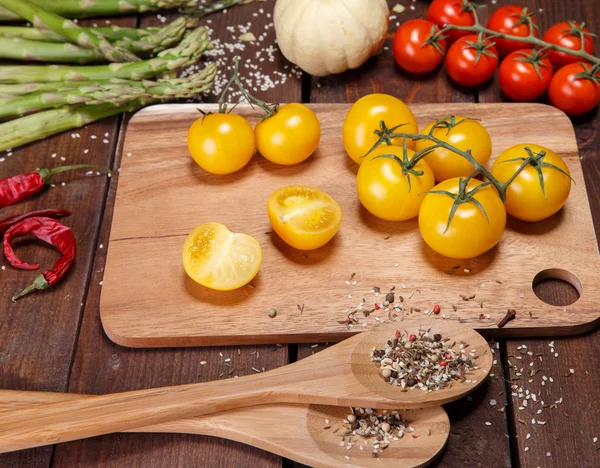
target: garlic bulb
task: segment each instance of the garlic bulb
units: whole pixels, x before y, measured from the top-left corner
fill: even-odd
[[[338,73],[358,67],[371,57],[377,54],[382,47],[388,31],[389,11],[386,0],[277,0],[274,12],[274,23],[278,44],[284,56],[307,73],[317,76],[322,76]]]

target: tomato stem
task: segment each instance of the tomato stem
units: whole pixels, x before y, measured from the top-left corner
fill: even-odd
[[[594,65],[600,65],[600,58],[586,52],[583,47],[584,41],[582,37],[582,46],[580,50],[573,50],[554,44],[543,41],[534,35],[535,25],[532,20],[533,13],[528,13],[526,9],[523,11],[523,15],[520,18],[521,24],[528,23],[530,32],[529,36],[516,36],[494,31],[485,27],[480,24],[476,9],[472,11],[475,19],[475,24],[472,26],[462,26],[449,24],[443,27],[440,31],[441,34],[453,30],[470,32],[484,35],[491,39],[495,37],[531,44],[545,50],[551,50],[563,53],[580,58]]]
[[[257,98],[249,93],[245,88],[242,83],[240,79],[239,72],[239,57],[234,57],[234,71],[232,77],[239,90],[250,105],[255,104],[259,107],[267,114],[263,116],[263,120],[269,118],[273,116],[277,113],[279,108],[279,104],[277,104],[270,106],[265,102]]]

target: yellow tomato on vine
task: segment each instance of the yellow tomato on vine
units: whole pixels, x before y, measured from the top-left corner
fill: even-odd
[[[317,148],[320,140],[320,123],[314,112],[305,105],[297,103],[285,104],[277,109],[273,115],[262,120],[256,125],[255,132],[258,151],[268,160],[277,164],[286,165],[294,165],[302,162],[311,156]]]
[[[460,116],[451,116],[438,124],[431,135],[463,151],[470,150],[472,155],[482,166],[489,162],[492,150],[492,142],[489,134],[482,124],[475,120]],[[431,153],[427,155],[426,160],[434,173],[437,182],[456,177],[467,177],[475,168],[468,160],[444,147],[434,147],[437,143],[427,140],[417,140],[415,150],[422,151],[428,148],[432,148]],[[421,132],[421,134],[428,135],[436,122],[431,122]]]
[[[379,138],[374,132],[379,129],[382,120],[388,129],[398,126],[397,132],[406,133],[418,133],[418,127],[414,114],[402,101],[392,96],[384,94],[370,94],[361,98],[353,104],[344,121],[343,128],[343,141],[345,149],[351,159],[358,164],[362,163],[365,156],[377,142]],[[393,145],[402,147],[404,138],[396,138],[391,140]],[[414,149],[414,141],[407,141],[408,148]]]
[[[465,179],[459,178],[453,178],[436,185],[424,199],[419,214],[419,227],[421,235],[427,244],[436,252],[447,257],[458,259],[474,258],[488,251],[498,243],[505,229],[506,221],[506,212],[503,204],[495,188],[489,184],[473,179],[465,183]]]
[[[506,210],[510,215],[525,221],[538,221],[548,218],[560,210],[564,205],[570,193],[572,182],[569,169],[562,158],[558,154],[547,148],[534,144],[518,144],[506,150],[498,156],[491,170],[491,174],[502,183],[511,182],[506,189]],[[523,165],[526,166],[515,176]]]
[[[376,217],[390,221],[408,220],[417,216],[421,205],[425,197],[425,192],[433,188],[434,184],[433,174],[427,163],[423,160],[418,161],[414,166],[410,166],[415,151],[407,148],[405,155],[403,147],[391,146],[381,146],[370,154],[359,168],[356,181],[358,196],[363,206]]]
[[[236,114],[218,113],[204,116],[197,119],[190,128],[188,134],[188,146],[191,156],[198,165],[208,172],[215,174],[229,174],[240,170],[248,164],[255,150],[255,143],[254,130],[246,119]]]

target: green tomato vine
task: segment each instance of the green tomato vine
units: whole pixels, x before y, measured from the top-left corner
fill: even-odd
[[[600,58],[586,52],[584,48],[585,42],[585,36],[592,35],[583,31],[584,24],[576,25],[570,21],[570,33],[579,36],[581,44],[580,50],[574,50],[546,42],[534,35],[533,31],[537,30],[537,26],[532,19],[533,13],[530,13],[527,8],[524,8],[515,25],[528,24],[530,32],[528,36],[516,36],[498,32],[487,28],[481,25],[477,12],[477,7],[472,3],[465,1],[463,3],[463,10],[472,12],[475,22],[474,26],[446,25],[436,33],[431,33],[443,38],[444,33],[452,30],[465,31],[484,36],[488,39],[500,38],[530,44],[537,47],[542,51],[546,51],[550,50],[560,52],[580,58],[584,61],[589,62],[593,71],[592,76],[600,70]]]

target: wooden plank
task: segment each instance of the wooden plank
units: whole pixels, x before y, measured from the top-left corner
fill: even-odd
[[[511,443],[514,450],[513,460],[521,466],[593,466],[598,464],[598,444],[593,444],[593,438],[598,436],[598,421],[600,406],[585,396],[596,394],[600,382],[597,370],[600,363],[597,350],[600,342],[600,330],[585,335],[572,338],[512,340],[506,340],[506,351],[510,361],[517,369],[512,368],[510,374],[518,387],[511,392],[517,395],[510,397]],[[573,119],[578,142],[590,207],[594,216],[596,234],[600,233],[600,169],[597,156],[600,145],[597,111],[593,111],[588,115]],[[559,0],[533,0],[525,2],[509,2],[528,6],[534,12],[542,33],[553,24],[565,20],[585,21],[587,26],[596,32],[600,27],[600,4],[593,0],[582,0],[575,2],[563,2]],[[537,292],[551,305],[577,299],[577,292],[560,282],[546,282],[539,285]],[[480,89],[479,98],[481,102],[493,102],[505,100],[496,80]],[[522,368],[540,370],[534,377],[515,377],[516,372]],[[537,403],[529,399],[525,407],[520,393],[527,399],[527,393],[536,395]],[[493,8],[481,9],[484,21]],[[556,405],[556,408],[541,408],[541,400],[547,405]],[[545,96],[538,101],[548,102]],[[555,359],[552,349],[559,354]],[[547,346],[550,342],[554,343],[554,348]],[[570,374],[570,369],[575,370],[575,374]],[[532,420],[539,422],[532,425]]]
[[[98,234],[101,215],[108,187],[108,180],[105,174],[86,176],[84,170],[57,175],[52,182],[56,186],[47,188],[41,193],[16,205],[2,209],[1,218],[40,209],[63,208],[72,211],[72,216],[63,220],[72,229],[77,240],[77,257],[73,267],[63,281],[45,292],[38,292],[13,304],[10,297],[30,283],[38,273],[13,269],[2,256],[0,275],[0,300],[2,315],[0,322],[0,387],[4,389],[51,391],[66,391],[84,300]],[[116,135],[119,119],[115,117],[14,150],[0,154],[0,179],[44,167],[79,164],[92,164],[110,166],[116,143]],[[53,447],[35,449],[0,455],[0,467],[43,467],[49,465]],[[39,261],[42,271],[51,267],[58,257],[57,252],[41,243],[22,241],[16,252],[24,259]],[[122,18],[111,22],[121,26],[133,26],[136,20]]]
[[[600,383],[597,370],[600,363],[597,350],[600,342],[600,330],[572,338],[512,340],[507,340],[506,349],[509,356],[525,355],[519,360],[509,357],[517,369],[512,368],[510,374],[518,386],[510,399],[511,441],[514,451],[512,459],[522,467],[551,466],[593,466],[598,464],[598,443],[593,444],[593,438],[598,437],[597,422],[600,415],[600,406],[585,396],[595,394]],[[594,217],[596,234],[600,233],[600,168],[597,156],[600,145],[597,111],[592,111],[589,115],[573,118],[590,206]],[[600,30],[600,3],[593,0],[582,0],[575,2],[565,2],[558,0],[511,1],[528,7],[535,12],[541,33],[556,22],[567,20],[585,21],[587,26],[595,31]],[[539,285],[537,292],[552,304],[577,299],[576,291],[560,282],[546,282]],[[494,102],[504,100],[496,80],[483,88],[479,95],[481,102]],[[542,370],[533,377],[519,378],[514,375],[520,368]],[[529,399],[525,408],[520,394],[527,398],[527,393],[536,395],[537,403]],[[484,20],[493,8],[480,10]],[[541,408],[541,399],[547,406],[556,404],[556,408]],[[547,97],[541,97],[540,102],[547,102]],[[555,359],[552,349],[559,354]],[[554,343],[554,348],[547,346],[550,342]],[[531,362],[535,363],[532,369],[528,367]],[[535,356],[528,356],[526,352],[532,352]],[[575,370],[575,374],[570,374],[570,369]],[[534,426],[532,420],[539,421]]]
[[[540,140],[564,156],[575,182],[565,208],[556,216],[538,223],[510,222],[498,247],[473,260],[452,260],[435,253],[422,242],[415,219],[399,223],[384,222],[365,212],[355,193],[355,167],[349,160],[341,142],[341,125],[350,105],[321,104],[311,105],[322,122],[321,146],[312,158],[295,167],[277,166],[261,158],[254,158],[242,172],[226,177],[208,174],[191,163],[184,137],[190,125],[197,117],[196,105],[153,106],[138,113],[130,123],[123,152],[134,154],[122,165],[101,304],[101,316],[106,333],[118,344],[135,347],[246,344],[339,340],[377,324],[377,319],[388,319],[384,309],[350,328],[339,322],[365,298],[375,301],[371,285],[393,286],[420,290],[404,303],[406,314],[412,306],[426,311],[439,301],[447,318],[459,319],[490,336],[556,335],[583,332],[599,321],[600,288],[596,287],[596,272],[600,266],[597,246],[572,127],[566,116],[552,107],[536,104],[416,104],[411,107],[422,127],[434,115],[464,114],[482,120],[493,141],[492,160],[516,141]],[[263,264],[252,287],[225,293],[211,291],[190,281],[181,266],[180,256],[182,241],[197,224],[218,220],[235,232],[244,232],[256,238],[263,248]],[[273,188],[292,183],[319,186],[341,204],[345,216],[340,232],[331,243],[313,252],[302,252],[287,246],[272,231],[264,206]],[[567,307],[550,307],[538,299],[531,289],[537,275],[562,276],[558,268],[582,290],[580,301]],[[510,308],[524,312],[502,329],[496,326]],[[249,106],[238,106],[237,112],[256,122],[258,116]],[[225,315],[234,304],[238,313],[215,323],[214,315]],[[529,121],[514,122],[515,113],[528,113]],[[267,318],[266,311],[273,306],[279,311],[276,319]],[[354,271],[358,287],[344,282]],[[154,134],[157,123],[168,131],[162,136]],[[476,301],[461,300],[461,294],[476,295]],[[231,204],[232,196],[244,197],[244,203]],[[492,318],[481,321],[482,306]],[[136,288],[139,294],[132,299],[130,291]],[[531,244],[533,235],[541,242]],[[152,188],[145,182],[153,177]],[[300,314],[298,304],[306,305]],[[382,239],[392,235],[390,243]]]
[[[222,348],[173,350],[136,350],[118,347],[103,334],[98,312],[101,286],[108,242],[116,187],[113,182],[109,196],[100,241],[104,246],[94,263],[94,274],[90,286],[69,391],[87,393],[105,393],[134,389],[212,380],[254,373],[252,366],[259,370],[278,367],[288,362],[287,347],[269,346],[239,347]],[[222,439],[203,436],[176,434],[116,434],[57,446],[53,467],[87,466],[135,468],[205,466],[216,467],[281,467],[281,458],[253,447]],[[243,60],[250,59],[266,74],[283,69],[282,59],[278,53],[274,54],[274,62],[258,62],[255,56],[257,50],[272,42],[274,36],[272,28],[264,29],[270,20],[260,9],[271,10],[264,3],[259,3],[229,10],[225,15],[217,14],[200,22],[213,29],[213,36],[224,42],[233,43],[233,34],[225,27],[251,23],[249,28],[257,36],[267,31],[260,46],[248,45],[241,55]],[[287,77],[285,82],[274,89],[255,92],[258,98],[286,101],[300,100],[300,81],[296,78]],[[155,15],[147,15],[142,22],[143,27],[162,23]],[[223,360],[231,356],[236,371],[229,376],[231,369],[225,366]],[[233,55],[230,51],[223,56],[215,56],[228,61]],[[118,153],[115,167],[120,167],[122,153]],[[222,83],[225,76],[220,74],[217,82]],[[215,96],[211,95],[207,100],[216,101]],[[283,79],[272,74],[272,80]],[[167,22],[175,17],[167,15]]]

